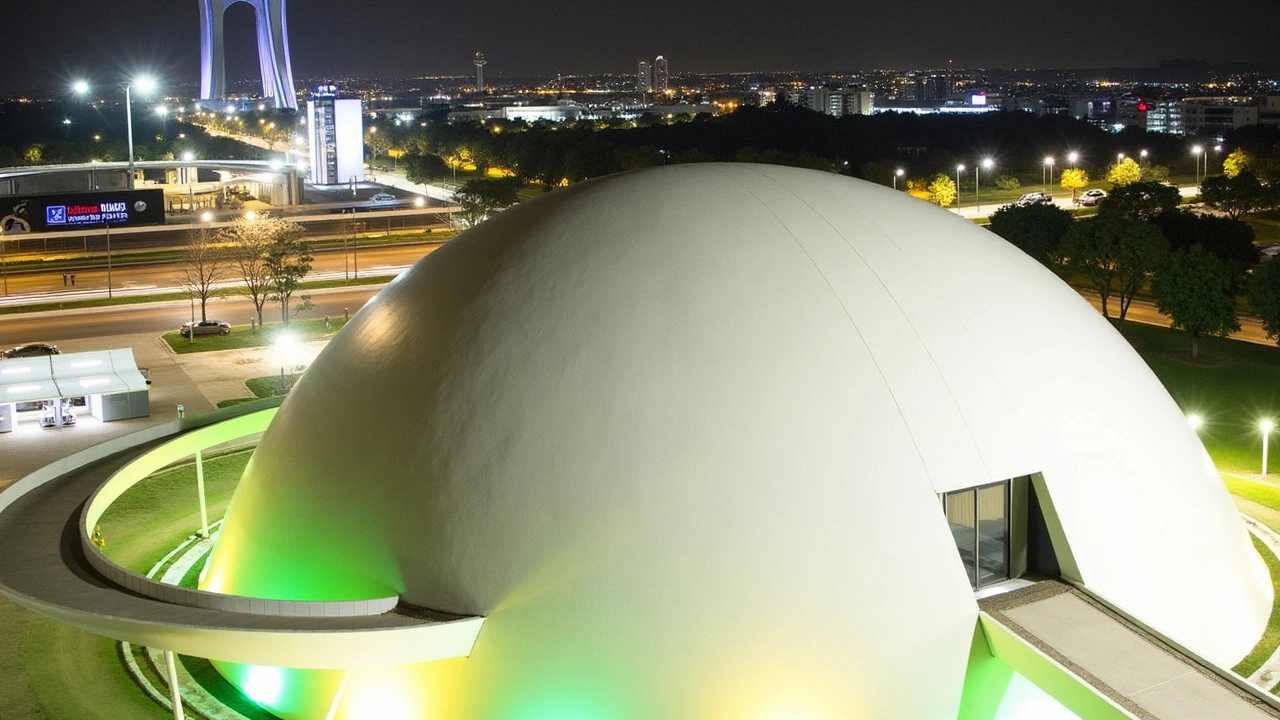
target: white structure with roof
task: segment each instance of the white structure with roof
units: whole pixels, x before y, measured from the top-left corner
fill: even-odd
[[[995,235],[905,194],[833,174],[771,166],[701,164],[670,166],[580,183],[503,212],[434,252],[378,295],[329,345],[285,401],[245,473],[202,584],[203,590],[289,600],[356,600],[396,595],[413,604],[486,620],[467,658],[376,670],[273,671],[268,707],[286,717],[954,718],[981,681],[965,677],[975,652],[986,652],[975,596],[1025,574],[1060,575],[1214,664],[1229,666],[1252,648],[1271,612],[1270,580],[1199,440],[1172,400],[1128,344],[1070,287]],[[219,662],[224,674],[253,695],[262,670]],[[1014,690],[999,686],[1000,717],[1018,716]]]
[[[149,416],[149,383],[138,369],[131,348],[0,360],[0,433],[13,431],[22,416],[16,409],[22,404],[84,397],[89,412],[100,420],[107,421]]]

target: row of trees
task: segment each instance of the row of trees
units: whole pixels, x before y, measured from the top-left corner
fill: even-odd
[[[201,320],[207,320],[207,302],[220,293],[225,282],[236,279],[240,282],[239,292],[249,298],[255,309],[258,326],[262,327],[264,307],[269,301],[278,304],[281,322],[287,326],[295,313],[309,306],[309,298],[304,295],[299,306],[291,309],[291,299],[302,280],[311,269],[313,259],[306,243],[302,241],[304,229],[297,223],[261,214],[254,218],[243,218],[212,235],[205,229],[194,230],[184,252],[177,281],[192,298],[199,301]]]
[[[1146,289],[1174,327],[1190,335],[1192,356],[1197,358],[1201,336],[1224,336],[1239,329],[1235,298],[1244,295],[1273,338],[1280,332],[1280,263],[1268,262],[1260,264],[1252,229],[1239,219],[1180,210],[1178,189],[1160,183],[1139,182],[1114,189],[1100,204],[1097,216],[1076,221],[1066,210],[1047,204],[1005,207],[992,215],[990,229],[1057,273],[1089,286],[1099,294],[1104,315],[1111,318],[1113,299],[1121,330],[1134,297]]]

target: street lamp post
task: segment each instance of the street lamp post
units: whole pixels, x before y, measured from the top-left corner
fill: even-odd
[[[156,86],[155,80],[147,75],[142,75],[122,83],[125,96],[126,124],[126,135],[128,159],[128,169],[127,188],[131,190],[135,188],[135,180],[136,160],[134,154],[131,97],[132,99],[132,86],[137,85],[138,90],[144,94],[152,92]],[[73,82],[72,89],[77,94],[82,95],[88,92],[90,88],[89,84],[83,80]]]
[[[1048,187],[1049,185],[1049,180],[1052,175],[1053,170],[1052,169],[1055,161],[1052,156],[1046,156],[1043,161],[1044,167],[1043,174],[1044,191],[1047,196],[1049,193]]]
[[[1274,429],[1274,424],[1272,420],[1268,419],[1264,419],[1258,424],[1262,435],[1262,470],[1261,474],[1264,478],[1267,476],[1268,464],[1269,436]]]
[[[1191,148],[1195,165],[1195,179],[1198,195],[1200,191],[1201,179],[1200,169],[1201,155],[1205,156],[1206,167],[1207,165],[1207,153],[1201,145],[1196,145]]]
[[[955,199],[957,213],[960,214],[960,174],[966,167],[962,164],[958,164],[956,167],[956,176]]]
[[[975,174],[975,203],[977,215],[981,215],[980,196],[979,190],[980,186],[979,166],[989,169],[993,166],[993,162],[991,158],[985,158],[979,163],[974,166]]]
[[[903,176],[905,171],[901,167],[895,170],[893,177],[893,189],[897,190],[896,188],[897,179]]]
[[[1077,152],[1073,151],[1068,154],[1067,158],[1073,170],[1076,168],[1076,164],[1079,158],[1079,154]]]

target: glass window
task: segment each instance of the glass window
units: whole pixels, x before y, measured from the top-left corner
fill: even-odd
[[[977,489],[978,539],[978,588],[1009,578],[1008,557],[1009,524],[1008,511],[1008,487],[1007,482]]]
[[[976,589],[1002,581],[1009,578],[1010,502],[1009,482],[1005,482],[946,493],[943,497],[944,511],[961,559],[972,587]]]
[[[952,534],[972,586],[977,587],[977,542],[975,497],[972,490],[948,493],[945,498],[945,511]]]

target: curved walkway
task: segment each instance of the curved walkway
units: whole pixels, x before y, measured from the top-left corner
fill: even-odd
[[[65,459],[56,469],[37,472],[0,493],[0,592],[27,608],[54,619],[111,638],[185,654],[237,662],[289,667],[340,669],[397,665],[468,655],[484,618],[462,617],[404,605],[379,615],[320,617],[266,615],[184,606],[132,593],[106,579],[91,567],[81,547],[79,522],[84,503],[112,474],[142,451],[204,422],[177,422],[119,439],[114,455],[95,448]],[[228,419],[244,412],[215,413],[210,420]]]

